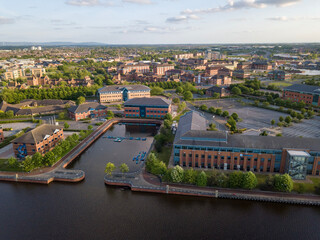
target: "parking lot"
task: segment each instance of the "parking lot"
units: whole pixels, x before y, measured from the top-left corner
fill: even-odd
[[[36,124],[37,123],[27,122],[19,122],[17,123],[9,123],[1,124],[1,126],[3,129],[6,128],[11,128],[14,130],[10,131],[4,131],[4,137],[12,136],[13,135],[17,133],[23,129],[28,127],[31,128],[35,128]]]
[[[243,128],[250,129],[259,130],[272,127],[271,120],[274,119],[277,123],[280,116],[286,117],[288,114],[283,113],[266,109],[245,105],[240,103],[235,99],[221,99],[217,100],[213,100],[201,101],[195,102],[196,105],[200,105],[205,104],[207,107],[222,108],[223,112],[224,110],[228,111],[230,115],[235,112],[243,120],[237,123],[238,128]],[[308,120],[304,120],[299,123],[293,123],[293,125],[289,127],[284,127],[281,129],[283,137],[284,136],[299,137],[320,138],[320,117],[317,116],[312,119]],[[254,135],[259,135],[260,131],[251,131],[247,134]]]

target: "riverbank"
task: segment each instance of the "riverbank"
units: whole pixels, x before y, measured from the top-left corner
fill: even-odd
[[[197,187],[189,185],[165,183],[161,183],[159,179],[155,176],[145,172],[141,172],[135,176],[130,175],[124,176],[117,175],[104,177],[104,181],[106,185],[128,187],[134,192],[150,192],[155,193],[176,195],[191,196],[215,198],[244,200],[255,201],[268,202],[292,204],[320,206],[320,197],[315,195],[306,195],[287,193],[260,191],[255,191],[235,189],[210,188],[208,187]]]

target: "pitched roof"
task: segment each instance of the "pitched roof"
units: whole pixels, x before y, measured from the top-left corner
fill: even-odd
[[[284,88],[284,91],[294,91],[301,92],[312,93],[316,93],[320,94],[320,86],[315,86],[303,84],[295,84]]]
[[[51,125],[47,124],[44,124],[26,133],[20,137],[14,140],[14,142],[23,143],[37,143],[43,140],[48,135],[52,135],[56,130],[60,130],[59,131],[63,128],[60,126]]]
[[[110,85],[99,89],[98,91],[99,93],[110,92],[121,92],[125,89],[127,89],[129,91],[150,91],[150,88],[144,85]]]
[[[75,106],[70,107],[68,110],[69,111],[75,113],[87,112],[92,108],[97,110],[100,109],[106,109],[107,107],[98,103],[94,102],[89,102],[91,103],[86,103]]]
[[[148,98],[145,97],[141,98],[135,98],[127,100],[124,104],[124,106],[140,105],[147,106],[169,106],[171,103],[171,101],[167,99],[159,97],[154,97]]]

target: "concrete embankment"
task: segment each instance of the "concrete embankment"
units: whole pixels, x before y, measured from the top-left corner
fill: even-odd
[[[303,205],[320,206],[320,197],[315,196],[301,195],[295,195],[293,194],[284,196],[285,194],[278,193],[274,192],[264,192],[262,193],[253,191],[249,193],[247,193],[240,191],[228,189],[223,190],[219,189],[205,189],[193,187],[194,188],[180,186],[180,187],[168,185],[163,186],[151,185],[149,184],[145,186],[141,185],[133,180],[119,179],[111,179],[107,175],[104,179],[105,184],[113,186],[124,186],[129,187],[131,191],[140,192],[147,192],[178,195],[203,197],[228,199],[243,200],[278,203],[295,204]]]

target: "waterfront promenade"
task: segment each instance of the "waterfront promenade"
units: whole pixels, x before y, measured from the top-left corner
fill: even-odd
[[[178,195],[217,198],[230,199],[245,200],[267,202],[281,203],[294,204],[307,205],[320,206],[320,196],[312,195],[305,195],[290,193],[285,193],[249,190],[207,187],[199,187],[191,185],[166,183],[162,182],[158,177],[148,173],[142,169],[139,172],[127,174],[114,174],[111,176],[105,175],[104,181],[106,185],[130,187],[131,191],[142,192],[147,192]]]
[[[37,169],[29,173],[21,172],[0,172],[0,181],[7,181],[24,182],[37,183],[48,184],[53,181],[78,182],[85,178],[85,172],[81,170],[66,169],[67,166],[79,156],[109,129],[113,125],[119,123],[124,123],[148,124],[146,123],[155,124],[161,124],[161,120],[137,119],[120,119],[116,118],[105,122],[94,131],[73,149],[63,157],[51,167],[48,167]]]

